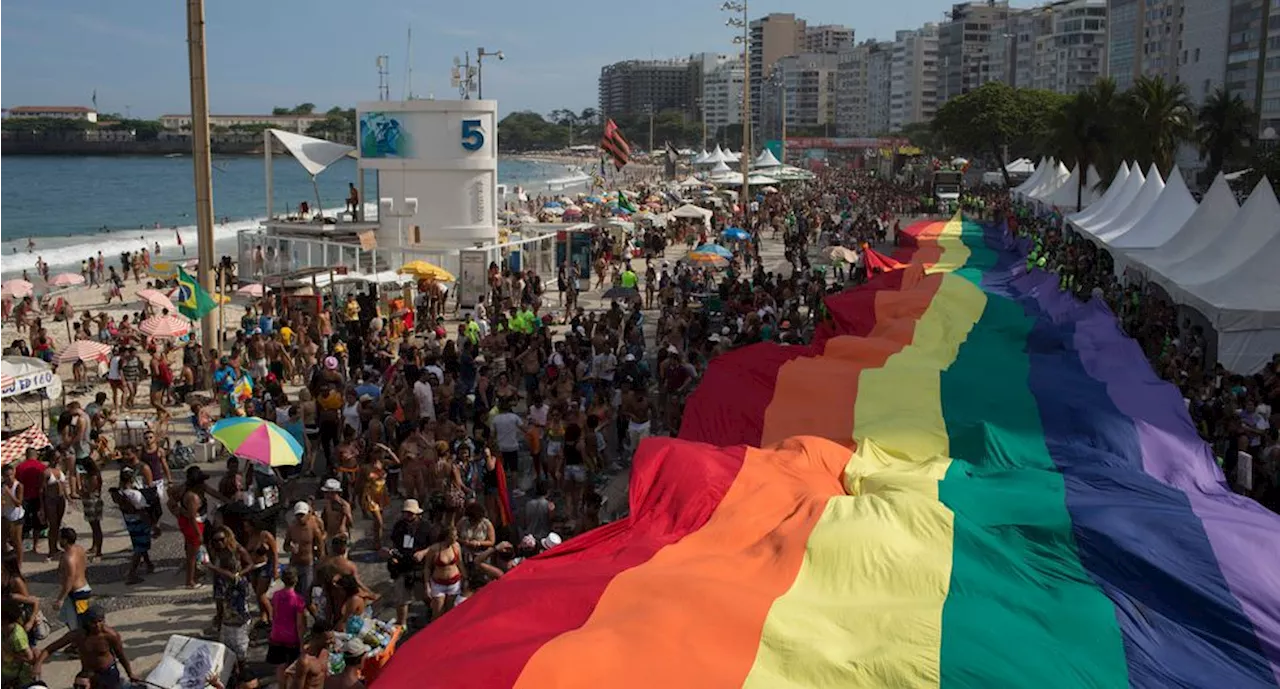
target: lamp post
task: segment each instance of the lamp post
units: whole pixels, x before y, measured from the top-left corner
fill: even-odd
[[[743,112],[743,140],[740,160],[742,176],[742,185],[738,199],[742,207],[744,229],[750,231],[749,220],[749,187],[748,182],[751,151],[750,55],[750,32],[747,0],[726,0],[720,9],[741,16],[732,16],[726,21],[726,25],[743,30],[741,36],[734,36],[733,43],[741,43],[744,69]]]
[[[478,47],[477,52],[477,95],[478,99],[483,99],[483,83],[482,78],[483,62],[483,58],[487,56],[497,57],[499,61],[506,59],[502,50],[491,52],[482,47]]]

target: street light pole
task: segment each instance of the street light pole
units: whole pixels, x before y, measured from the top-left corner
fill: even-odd
[[[482,46],[477,49],[477,95],[478,99],[483,99],[483,83],[482,78],[483,62],[483,58],[487,56],[492,56],[497,57],[500,62],[505,59],[504,53],[500,50],[493,52],[486,51]]]
[[[651,102],[646,107],[649,117],[649,142],[648,149],[650,157],[652,159],[654,148],[654,108]]]
[[[750,231],[749,214],[749,167],[751,159],[751,121],[750,44],[750,32],[747,0],[726,0],[721,9],[727,12],[739,13],[741,17],[734,17],[725,22],[729,26],[742,29],[742,36],[734,38],[734,42],[740,42],[742,46],[742,56],[744,68],[743,112],[743,140],[740,159],[742,178],[739,200],[742,208],[744,229]]]

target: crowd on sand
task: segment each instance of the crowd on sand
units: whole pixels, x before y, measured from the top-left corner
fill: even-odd
[[[487,296],[473,308],[459,310],[428,282],[409,292],[379,293],[375,285],[309,311],[269,291],[248,310],[218,350],[181,346],[181,366],[169,366],[174,351],[131,328],[85,319],[76,336],[110,343],[109,388],[89,404],[69,403],[57,422],[53,446],[3,467],[4,685],[31,686],[50,657],[69,645],[80,659],[76,689],[115,689],[141,677],[129,660],[129,640],[113,629],[95,598],[89,564],[104,556],[102,521],[120,519],[130,538],[129,586],[156,575],[150,552],[158,539],[182,539],[181,583],[194,590],[209,586],[212,618],[205,635],[226,645],[240,662],[231,682],[244,688],[272,682],[299,689],[359,687],[361,660],[387,639],[342,633],[376,615],[388,621],[373,632],[413,633],[531,558],[626,512],[625,496],[613,491],[644,437],[678,434],[684,402],[716,355],[758,342],[805,343],[825,316],[823,297],[868,279],[861,249],[891,243],[898,230],[928,209],[918,189],[851,171],[828,170],[804,185],[754,197],[743,207],[717,202],[708,221],[675,220],[663,228],[639,223],[631,234],[594,230],[589,251],[567,257],[554,276],[490,264]],[[1038,239],[1033,261],[1055,268],[1082,298],[1100,290],[1158,368],[1184,387],[1199,426],[1221,456],[1246,446],[1274,468],[1277,433],[1260,412],[1278,395],[1277,367],[1250,378],[1213,371],[1204,361],[1204,334],[1179,331],[1168,306],[1111,280],[1105,258],[1052,224],[994,194],[981,196],[981,210]],[[298,466],[269,467],[215,452],[207,434],[217,417],[248,416],[272,420],[305,449]],[[124,444],[112,431],[116,414],[140,404],[155,411],[142,436]],[[58,561],[56,591],[36,591],[21,572],[32,556]],[[356,564],[372,557],[385,565],[391,585],[371,586]],[[90,530],[82,535],[64,522],[68,510],[79,507]],[[185,446],[173,438],[176,427],[194,431],[198,441]],[[213,457],[225,469],[216,480],[202,465]],[[31,342],[40,342],[42,326],[32,323]],[[642,199],[661,193],[637,184]]]
[[[1014,233],[1032,242],[1026,265],[1050,271],[1059,277],[1060,288],[1082,300],[1101,299],[1109,306],[1126,333],[1141,346],[1156,373],[1179,388],[1200,436],[1210,445],[1232,489],[1253,498],[1273,511],[1280,511],[1280,352],[1275,355],[1267,366],[1253,375],[1233,374],[1213,359],[1212,333],[1185,315],[1180,318],[1178,306],[1155,283],[1117,276],[1112,256],[1064,223],[1060,214],[1045,212],[1028,204],[1012,204],[1006,198],[995,201]],[[1243,453],[1249,463],[1246,471],[1239,471]]]

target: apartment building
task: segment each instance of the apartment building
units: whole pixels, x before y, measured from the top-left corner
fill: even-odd
[[[1139,76],[1160,77],[1171,83],[1177,79],[1183,45],[1184,13],[1184,0],[1108,0],[1107,7],[1108,32],[1106,72],[1121,90],[1129,88]],[[1215,0],[1224,5],[1231,0]]]
[[[966,2],[953,5],[947,20],[938,27],[938,52],[939,56],[938,103],[968,92],[989,81],[1003,80],[1006,76],[1005,54],[993,51],[992,37],[1005,33],[1010,11],[1007,0],[987,0],[980,2]]]
[[[1187,86],[1189,96],[1193,103],[1200,104],[1217,88],[1223,85],[1227,70],[1228,30],[1232,7],[1224,0],[1183,0],[1182,46],[1179,58],[1178,80]]]
[[[742,120],[742,103],[745,80],[745,70],[741,58],[720,63],[704,76],[702,98],[703,115],[709,136],[715,138],[722,129],[732,124],[740,124]]]
[[[1240,95],[1259,115],[1258,134],[1272,139],[1280,128],[1280,0],[1230,0],[1228,23],[1228,42],[1226,48],[1225,84],[1228,92]]]
[[[639,113],[651,108],[656,111],[679,109],[696,113],[695,101],[700,92],[695,92],[692,85],[691,72],[701,73],[701,63],[694,64],[688,59],[669,59],[665,60],[628,60],[605,66],[601,70],[598,92],[598,107],[601,115],[607,117],[625,113]]]
[[[877,44],[876,49],[871,50],[868,57],[867,74],[867,133],[872,136],[888,133],[890,129],[890,117],[891,107],[893,42],[884,42]]]
[[[897,132],[907,125],[933,119],[938,103],[938,26],[930,22],[919,29],[897,31],[893,44],[890,65],[889,113],[888,130]]]
[[[854,45],[855,41],[855,29],[840,25],[806,26],[803,36],[803,52],[814,53],[837,53]]]
[[[780,117],[785,117],[787,128],[824,128],[827,134],[834,129],[836,114],[836,80],[838,65],[838,53],[801,53],[780,58],[774,65],[774,74],[769,81],[765,96],[774,107],[766,107],[763,115],[767,124],[762,134],[780,135],[780,126],[776,132],[768,125],[778,123]],[[772,101],[782,95],[777,103]]]
[[[747,77],[750,81],[752,122],[753,128],[759,128],[761,120],[760,113],[765,79],[769,78],[777,61],[784,57],[802,52],[805,46],[807,23],[793,14],[787,13],[773,13],[749,23],[749,60]]]

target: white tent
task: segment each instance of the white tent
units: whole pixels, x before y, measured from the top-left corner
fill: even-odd
[[[1097,169],[1094,165],[1090,164],[1086,174],[1086,185],[1083,191],[1081,209],[1086,208],[1101,198],[1102,192],[1099,190],[1102,185],[1102,179]]]
[[[685,204],[670,212],[669,216],[677,218],[701,220],[708,223],[714,214],[711,210],[690,204]]]
[[[1024,193],[1023,197],[1038,200],[1047,193],[1051,193],[1059,187],[1066,179],[1071,174],[1064,164],[1058,160],[1042,180],[1040,184]]]
[[[741,153],[737,153],[730,150],[726,150],[724,154],[726,162],[735,163],[740,162],[741,158]]]
[[[748,184],[751,186],[766,186],[778,184],[779,180],[773,177],[763,173],[756,172],[748,175]],[[741,172],[736,172],[716,178],[715,183],[726,186],[740,186],[742,181]]]
[[[766,148],[761,153],[752,163],[752,167],[759,168],[768,168],[781,166],[781,162],[776,158],[770,149]]]
[[[1005,165],[1005,169],[1010,175],[1033,174],[1037,167],[1029,159],[1023,158],[1020,158]]]
[[[1157,167],[1152,163],[1144,184],[1125,209],[1104,226],[1094,228],[1092,234],[1098,239],[1104,242],[1108,242],[1128,232],[1153,206],[1165,188],[1165,183]]]
[[[355,150],[353,146],[331,142],[326,140],[275,129],[268,129],[271,133],[307,171],[313,177],[335,162]]]
[[[719,163],[724,163],[727,159],[726,155],[718,144],[715,149],[709,154],[702,164],[707,165],[715,165]]]
[[[1232,371],[1247,374],[1261,370],[1280,349],[1280,269],[1280,232],[1277,232],[1255,253],[1227,274],[1179,293],[1182,302],[1205,316],[1218,334],[1218,361]],[[1270,194],[1271,212],[1280,212],[1280,206],[1276,205],[1274,194]],[[1266,212],[1263,195],[1260,199],[1257,213]]]
[[[1197,204],[1191,195],[1179,170],[1175,168],[1171,173],[1162,192],[1151,208],[1128,232],[1105,241],[1114,248],[1153,248],[1161,245],[1179,229],[1196,210]]]
[[[1161,272],[1171,293],[1178,289],[1188,289],[1229,275],[1248,260],[1258,254],[1267,243],[1280,233],[1280,205],[1267,179],[1263,177],[1229,224],[1221,239],[1205,247],[1201,251]]]
[[[1159,275],[1166,272],[1173,266],[1197,254],[1215,242],[1228,227],[1239,209],[1229,185],[1224,176],[1220,173],[1204,196],[1193,214],[1172,235],[1154,249],[1125,251],[1127,262],[1144,275],[1159,281]]]
[[[1122,191],[1130,174],[1130,169],[1128,163],[1121,163],[1111,183],[1101,197],[1086,209],[1066,217],[1068,221],[1077,224],[1091,223],[1094,218],[1100,216]]]
[[[1040,182],[1047,170],[1051,168],[1051,161],[1042,157],[1039,164],[1029,178],[1019,185],[1011,190],[1012,195],[1020,197],[1027,191],[1035,187]]]
[[[723,159],[714,164],[714,167],[709,171],[713,176],[729,172],[732,172],[732,167],[731,169]]]
[[[1146,181],[1145,177],[1135,164],[1121,189],[1106,207],[1100,212],[1085,222],[1074,222],[1077,228],[1088,234],[1094,234],[1097,230],[1101,230],[1119,215],[1123,213],[1133,199],[1140,191]]]
[[[710,154],[704,149],[697,153],[694,157],[691,162],[691,164],[696,165],[703,165]]]
[[[1049,206],[1064,208],[1075,208],[1080,181],[1081,171],[1078,164],[1072,170],[1067,178],[1054,190],[1043,195],[1041,200]]]
[[[0,363],[0,397],[7,398],[43,390],[48,399],[59,399],[62,394],[62,382],[60,377],[48,363],[34,357],[4,356]]]

